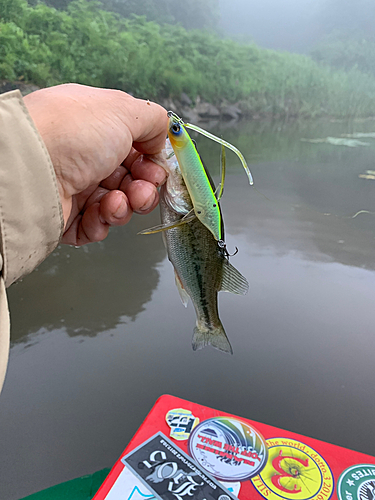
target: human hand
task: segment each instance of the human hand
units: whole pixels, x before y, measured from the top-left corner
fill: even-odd
[[[147,214],[155,208],[159,200],[156,187],[164,183],[166,178],[164,169],[141,155],[158,153],[164,148],[168,120],[166,111],[159,105],[135,98],[121,91],[95,88],[74,84],[67,84],[36,91],[24,97],[24,101],[50,155],[56,175],[65,224],[62,242],[78,246],[91,242],[104,240],[111,225],[123,225],[129,222],[133,212]]]

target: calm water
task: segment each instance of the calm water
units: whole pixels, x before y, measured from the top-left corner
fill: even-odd
[[[190,343],[196,316],[191,305],[185,310],[180,301],[160,235],[135,236],[139,230],[159,223],[158,211],[147,217],[135,217],[127,227],[112,230],[107,241],[83,248],[59,247],[34,273],[8,290],[12,317],[12,347],[7,377],[0,399],[0,499],[13,500],[75,477],[112,466],[157,398],[166,393],[371,454],[375,454],[373,424],[375,417],[375,215],[363,214],[351,218],[359,210],[375,211],[375,181],[361,179],[357,175],[375,169],[375,139],[367,139],[371,146],[352,148],[302,142],[299,138],[338,137],[343,133],[375,131],[375,121],[352,124],[323,122],[285,124],[243,123],[235,127],[211,124],[209,129],[237,144],[249,160],[259,193],[248,186],[246,177],[234,155],[227,153],[229,171],[222,204],[229,251],[238,246],[239,252],[231,261],[251,282],[247,297],[220,294],[220,315],[235,353],[231,357],[209,347],[193,353]],[[204,158],[216,173],[221,147],[199,137],[198,144]]]

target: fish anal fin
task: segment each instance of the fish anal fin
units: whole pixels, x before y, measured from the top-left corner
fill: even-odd
[[[227,260],[226,260],[223,265],[222,281],[220,290],[223,291],[240,295],[245,295],[249,288],[249,284],[246,278]]]
[[[178,275],[176,271],[175,272],[175,281],[181,300],[184,306],[187,307],[188,305],[189,298],[190,298],[188,294],[184,288],[179,276]]]

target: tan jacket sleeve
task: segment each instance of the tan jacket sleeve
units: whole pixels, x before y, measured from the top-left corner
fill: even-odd
[[[0,268],[1,272],[0,283],[0,391],[5,376],[9,347],[9,314],[5,289],[15,281],[29,273],[50,254],[57,245],[62,234],[63,226],[63,218],[54,170],[47,150],[23,102],[19,90],[0,95]]]

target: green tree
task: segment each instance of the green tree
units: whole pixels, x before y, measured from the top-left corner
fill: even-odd
[[[4,22],[15,21],[21,18],[24,10],[27,5],[27,0],[0,0],[0,21]]]

